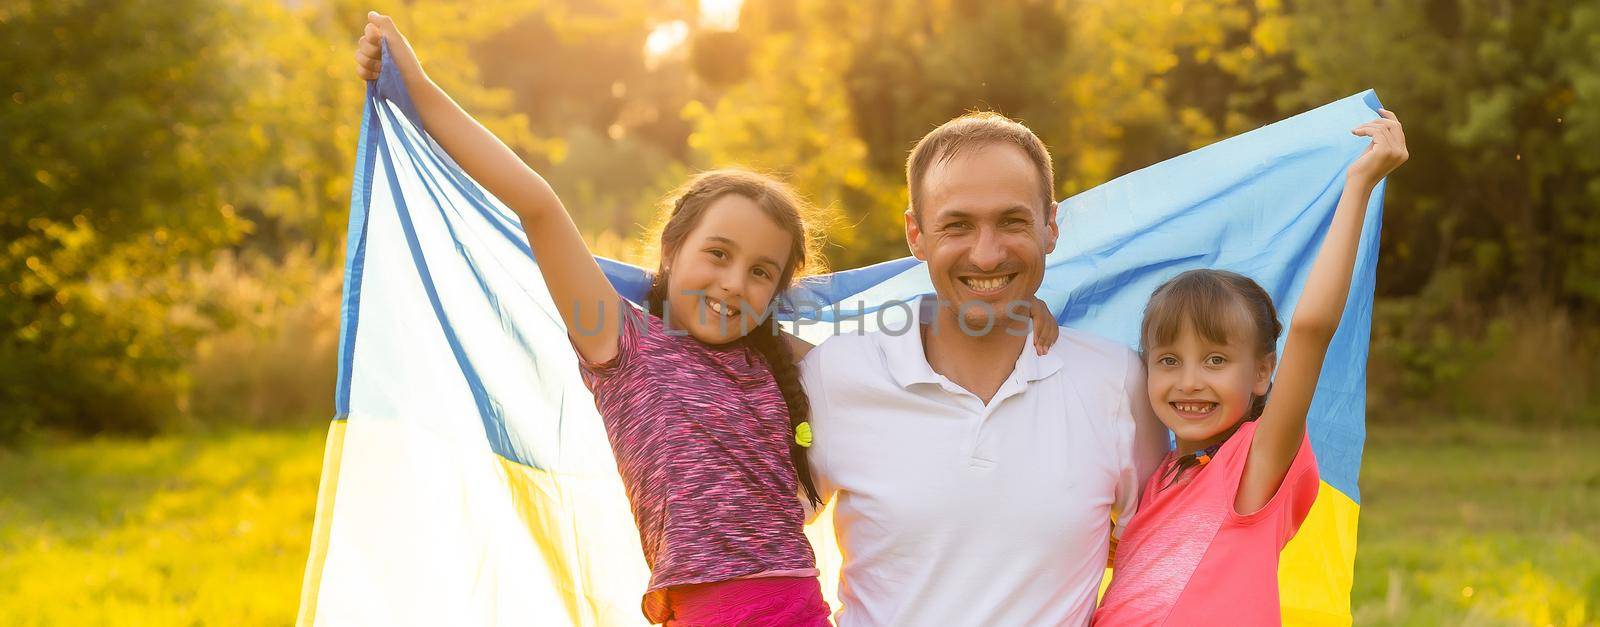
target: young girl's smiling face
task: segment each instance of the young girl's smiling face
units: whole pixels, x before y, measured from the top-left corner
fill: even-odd
[[[1148,397],[1158,417],[1177,437],[1180,455],[1204,448],[1224,438],[1251,409],[1254,398],[1267,394],[1275,360],[1272,354],[1261,354],[1252,329],[1246,324],[1237,325],[1222,338],[1207,336],[1185,323],[1173,337],[1145,349]]]
[[[726,194],[711,202],[693,229],[672,254],[667,278],[669,322],[707,344],[723,344],[740,339],[756,326],[782,284],[785,268],[790,259],[793,237],[749,198],[739,194]]]

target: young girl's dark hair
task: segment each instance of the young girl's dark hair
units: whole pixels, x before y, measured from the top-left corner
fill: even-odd
[[[1183,272],[1164,283],[1155,290],[1147,304],[1140,334],[1140,355],[1146,359],[1148,347],[1173,342],[1187,325],[1207,340],[1220,344],[1227,343],[1234,333],[1250,333],[1258,356],[1273,354],[1282,330],[1271,296],[1257,283],[1244,275],[1224,270],[1198,269]],[[1169,471],[1173,473],[1173,482],[1188,468],[1202,463],[1199,456],[1208,456],[1215,451],[1197,451],[1178,460]],[[1253,397],[1250,409],[1241,422],[1258,419],[1265,408],[1267,395]]]
[[[816,248],[818,240],[805,217],[811,210],[787,185],[771,177],[741,169],[720,169],[695,175],[667,198],[671,208],[659,234],[660,261],[647,297],[648,308],[655,316],[664,316],[668,279],[668,263],[714,201],[728,194],[737,194],[750,200],[791,236],[791,250],[778,283],[778,294],[768,308],[768,314],[741,339],[759,353],[767,363],[782,394],[788,410],[791,436],[789,440],[790,457],[799,481],[812,505],[821,505],[821,500],[811,475],[805,449],[792,438],[795,427],[809,419],[810,408],[792,352],[776,328],[772,310],[799,270],[806,266],[808,259],[817,259]]]

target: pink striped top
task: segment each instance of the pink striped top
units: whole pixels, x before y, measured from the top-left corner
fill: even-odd
[[[660,318],[627,305],[616,358],[602,365],[580,361],[580,370],[601,414],[630,503],[652,576],[642,604],[646,616],[657,623],[664,619],[666,587],[763,576],[816,576],[815,557],[803,531],[804,518],[795,471],[789,456],[790,428],[787,407],[768,366],[759,353],[740,342],[717,346],[705,344],[680,331],[668,332]]]

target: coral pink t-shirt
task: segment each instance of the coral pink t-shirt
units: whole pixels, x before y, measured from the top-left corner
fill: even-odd
[[[1188,472],[1188,477],[1164,488],[1171,478],[1162,476],[1176,459],[1174,452],[1147,481],[1136,515],[1121,538],[1114,561],[1113,578],[1092,621],[1094,625],[1281,625],[1277,578],[1279,553],[1302,524],[1317,494],[1320,481],[1309,440],[1305,438],[1279,489],[1261,510],[1241,515],[1232,506],[1258,424],[1246,421],[1206,465]]]

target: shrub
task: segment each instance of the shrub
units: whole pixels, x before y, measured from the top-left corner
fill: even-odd
[[[1557,423],[1600,422],[1600,332],[1571,313],[1546,302],[1507,302],[1491,307],[1475,305],[1466,296],[1464,274],[1453,270],[1439,273],[1417,297],[1380,299],[1375,307],[1368,382],[1370,415],[1376,420],[1402,420],[1445,416],[1510,421],[1535,421]]]

